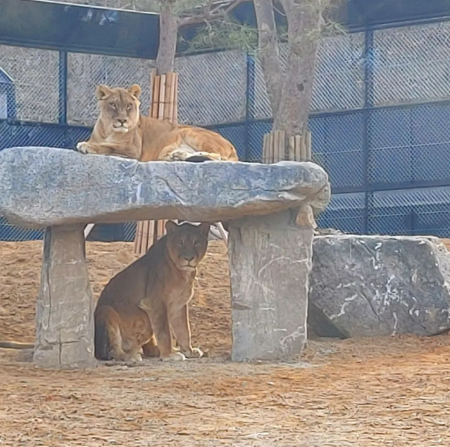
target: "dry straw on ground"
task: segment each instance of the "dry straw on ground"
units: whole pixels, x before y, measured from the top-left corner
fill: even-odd
[[[225,247],[221,242],[214,242],[200,272],[191,314],[195,344],[211,350],[211,358],[174,365],[151,361],[140,367],[104,366],[92,371],[44,371],[17,360],[16,352],[0,350],[0,446],[128,446],[277,446],[340,447],[405,446],[429,447],[450,445],[450,393],[450,341],[447,335],[429,338],[407,337],[338,341],[326,340],[309,342],[303,362],[291,365],[233,364],[226,362],[231,345],[228,270]],[[33,340],[35,302],[39,278],[41,242],[0,243],[2,262],[0,296],[0,339]],[[110,277],[134,259],[132,244],[112,244],[90,243],[88,247],[89,268],[96,298]]]

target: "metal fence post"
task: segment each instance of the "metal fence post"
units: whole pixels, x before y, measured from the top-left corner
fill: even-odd
[[[246,104],[245,127],[245,161],[250,161],[250,122],[254,117],[255,95],[255,60],[253,55],[248,52],[246,58],[247,62],[246,66],[247,72]]]
[[[59,87],[58,108],[58,118],[59,124],[63,125],[67,124],[67,88],[68,66],[68,56],[66,51],[59,51],[59,64],[58,83]]]
[[[370,113],[373,106],[373,61],[374,57],[373,42],[373,29],[366,29],[364,39],[364,82],[365,86],[364,93],[363,124],[363,147],[364,191],[364,233],[369,234],[369,221],[370,217],[369,212],[370,203],[369,196],[371,194],[369,182],[370,147],[369,123]]]
[[[17,110],[16,93],[16,89],[14,84],[12,84],[8,90],[7,97],[7,118],[11,120],[15,120],[17,117]]]

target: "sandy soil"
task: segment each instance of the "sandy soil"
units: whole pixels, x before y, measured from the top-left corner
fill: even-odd
[[[35,306],[40,277],[42,242],[28,242],[12,243],[0,242],[0,255],[2,267],[0,271],[0,340],[12,339],[27,342],[33,342],[35,329]],[[231,346],[230,311],[228,270],[226,246],[221,241],[214,241],[210,243],[207,256],[200,267],[196,283],[196,293],[190,309],[194,344],[205,346],[212,351],[229,352]],[[88,268],[95,299],[97,299],[109,279],[137,258],[133,251],[133,243],[87,243]]]
[[[191,316],[194,344],[210,350],[211,358],[169,365],[154,360],[137,367],[103,366],[91,371],[46,371],[35,369],[31,364],[19,361],[16,351],[0,350],[0,446],[130,446],[279,446],[338,447],[405,446],[429,447],[450,445],[450,362],[449,335],[428,338],[410,337],[310,341],[302,362],[291,364],[232,364],[227,362],[231,343],[228,271],[225,246],[220,242],[213,242],[200,270]],[[7,243],[1,242],[0,249],[2,268],[0,272],[0,339],[34,341],[34,310],[40,271],[41,242]],[[96,298],[110,277],[134,259],[132,244],[120,243],[109,244],[89,243],[87,251],[91,278]]]

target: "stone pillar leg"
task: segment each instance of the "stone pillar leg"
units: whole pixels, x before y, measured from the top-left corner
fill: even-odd
[[[87,367],[95,365],[94,350],[93,298],[89,283],[85,254],[84,224],[73,226],[57,226],[45,229],[44,246],[40,291],[38,299],[36,316],[37,322],[34,362],[40,367]]]
[[[229,257],[232,303],[232,332],[233,338],[232,361],[266,360],[270,361],[289,360],[301,353],[307,338],[308,277],[312,266],[312,252],[313,230],[312,225],[295,225],[296,213],[290,211],[267,216],[247,218],[229,223]]]

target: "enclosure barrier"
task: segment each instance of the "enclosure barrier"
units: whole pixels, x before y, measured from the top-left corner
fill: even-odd
[[[333,196],[329,207],[319,216],[319,226],[359,234],[431,234],[442,237],[450,237],[450,141],[447,125],[450,119],[450,85],[447,74],[450,69],[450,21],[445,17],[439,21],[421,21],[407,26],[383,25],[322,39],[318,50],[309,128],[312,133],[313,157],[327,172],[333,185]],[[22,41],[12,41],[0,47],[0,66],[10,77],[0,82],[0,149],[22,146],[46,146],[73,149],[79,141],[87,141],[98,114],[94,92],[97,85],[103,83],[118,86],[127,86],[137,83],[142,86],[142,112],[147,113],[150,106],[150,73],[155,64],[154,60],[109,54],[89,54],[91,47],[79,47],[77,52],[20,47]],[[179,75],[178,122],[199,125],[219,132],[236,147],[240,160],[262,162],[263,136],[272,129],[271,109],[260,64],[255,54],[238,51],[221,51],[176,58],[174,69]],[[89,239],[105,241],[135,241],[135,222],[94,228]],[[43,231],[18,228],[0,218],[0,240],[17,241],[42,238]],[[287,63],[285,47],[281,46],[282,64]]]

